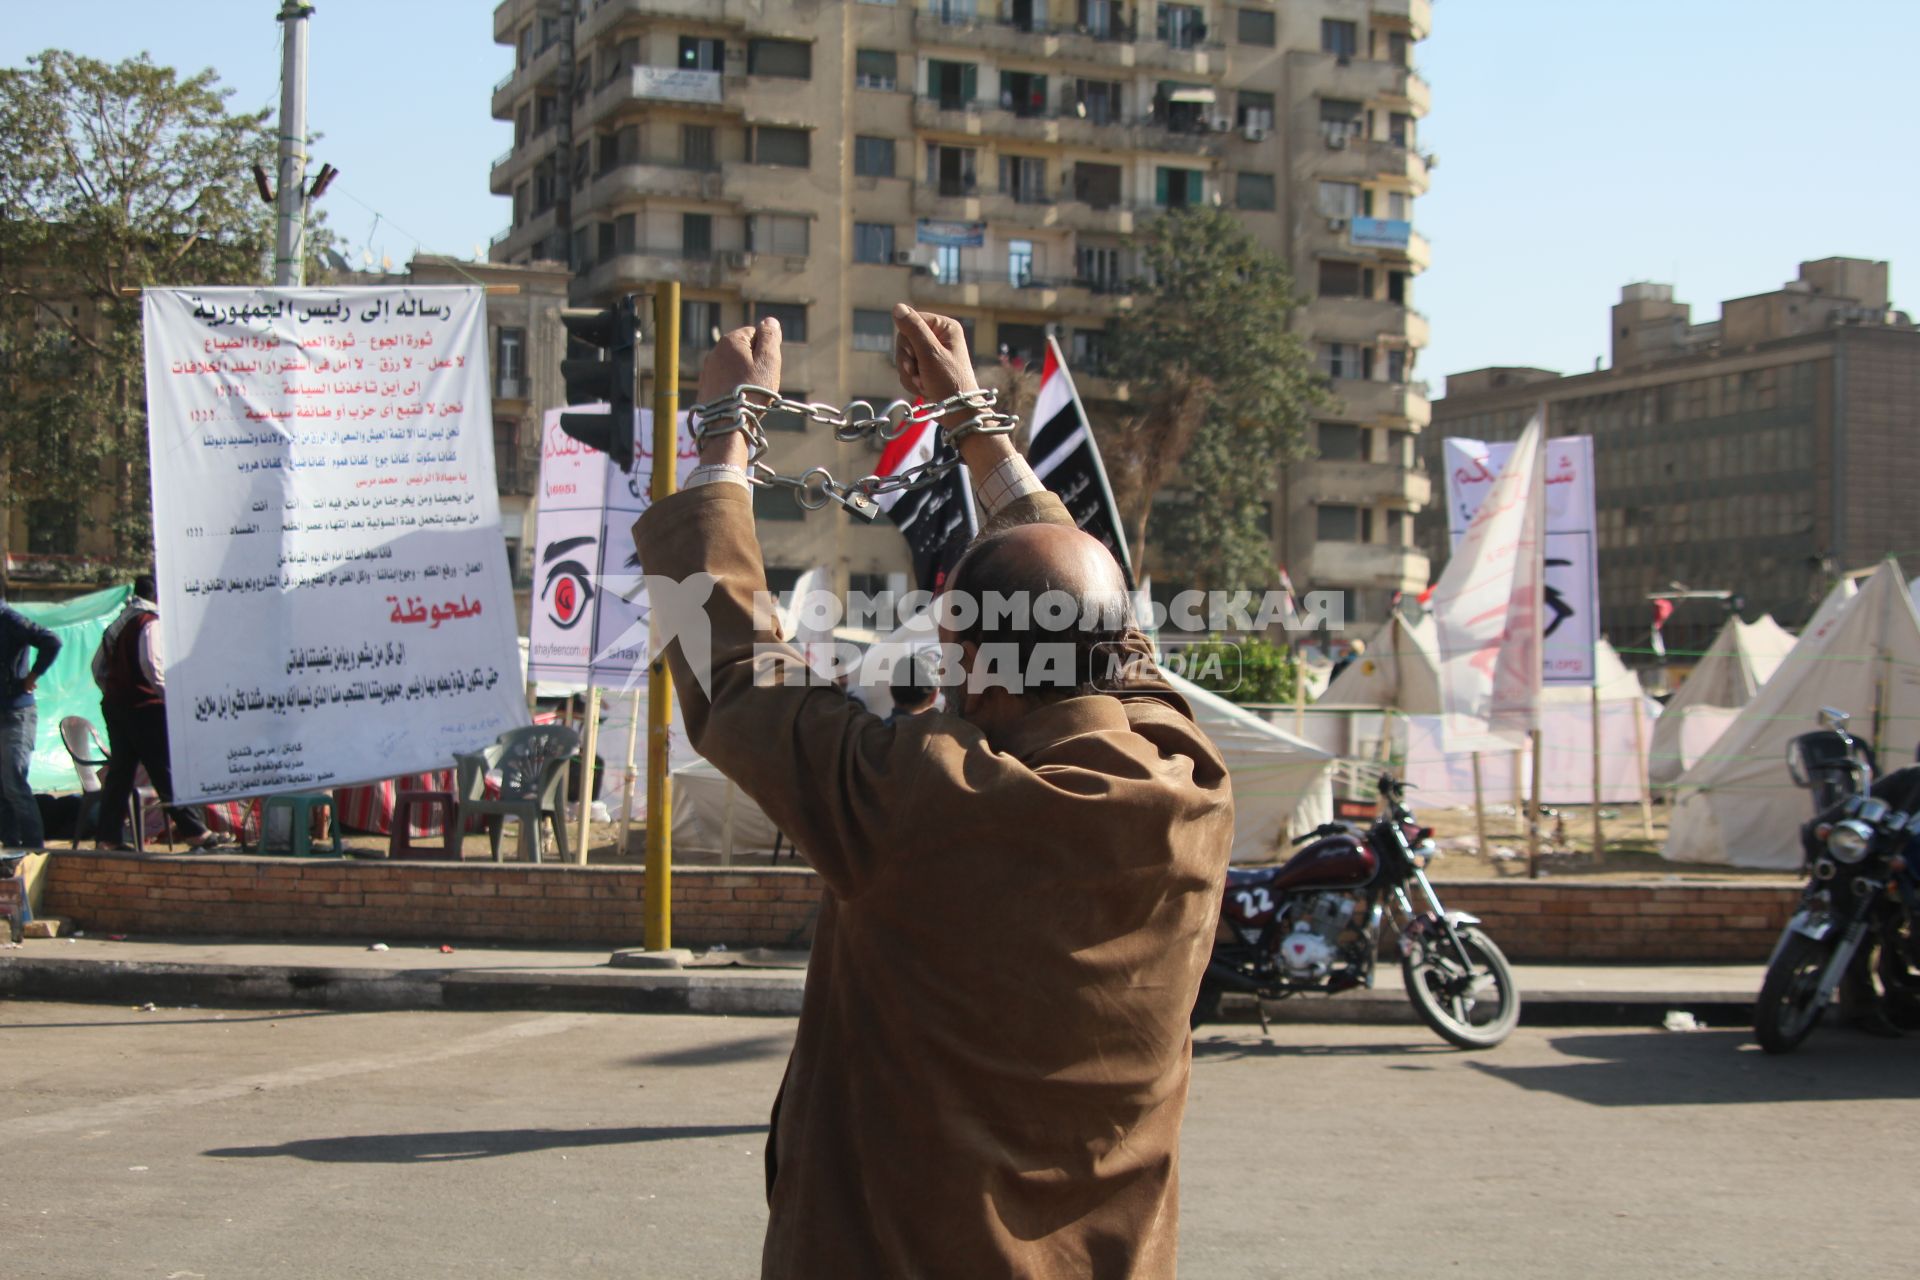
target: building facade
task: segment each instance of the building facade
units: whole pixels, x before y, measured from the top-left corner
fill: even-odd
[[[1450,376],[1423,445],[1437,486],[1444,437],[1511,441],[1544,403],[1550,435],[1591,435],[1595,442],[1602,628],[1628,654],[1647,647],[1651,593],[1673,585],[1742,596],[1748,618],[1767,612],[1789,628],[1804,622],[1838,574],[1896,554],[1920,571],[1920,459],[1912,445],[1912,418],[1920,403],[1920,335],[1906,314],[1889,308],[1887,263],[1834,258],[1801,264],[1797,279],[1775,292],[1726,301],[1719,321],[1695,324],[1668,284],[1628,284],[1612,313],[1612,368],[1570,377],[1532,368],[1490,368]],[[1717,602],[1683,602],[1663,632],[1675,650],[1703,650],[1726,615]],[[1420,539],[1438,566],[1447,554],[1442,501],[1419,520]]]
[[[576,302],[599,304],[670,278],[682,284],[682,375],[690,378],[718,331],[773,314],[787,332],[786,381],[793,395],[833,401],[894,398],[890,307],[902,298],[960,319],[983,366],[1037,364],[1048,334],[1058,338],[1094,419],[1124,410],[1128,386],[1102,359],[1106,325],[1133,306],[1134,236],[1165,210],[1201,203],[1233,208],[1258,241],[1290,262],[1305,302],[1296,318],[1336,396],[1317,434],[1318,460],[1275,470],[1274,553],[1298,586],[1346,589],[1363,617],[1428,579],[1411,521],[1429,495],[1414,444],[1430,413],[1413,367],[1427,334],[1411,293],[1429,255],[1411,220],[1429,168],[1415,135],[1429,95],[1411,60],[1430,23],[1430,0],[1252,0],[1125,4],[1110,0],[571,0],[505,0],[494,11],[494,39],[514,50],[514,66],[493,93],[493,116],[513,123],[514,145],[492,166],[491,190],[511,201],[511,225],[492,245],[496,262],[562,257],[573,270]],[[833,565],[848,588],[903,584],[904,550],[889,528],[864,526],[836,509],[805,514],[780,492],[759,495],[760,531],[777,584],[816,564]],[[784,472],[822,464],[844,478],[872,470],[874,453],[791,422],[774,435],[772,462]]]

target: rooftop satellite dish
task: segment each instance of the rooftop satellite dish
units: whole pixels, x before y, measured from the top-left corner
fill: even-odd
[[[363,249],[361,259],[363,266],[370,268],[374,263],[374,259],[370,251]]]
[[[380,263],[382,271],[390,273],[393,271],[393,263],[390,255],[383,255]]]
[[[473,251],[473,257],[475,261],[484,261],[486,257],[486,247],[479,242],[475,242],[472,247]]]

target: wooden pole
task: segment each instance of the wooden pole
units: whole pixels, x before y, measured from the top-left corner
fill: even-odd
[[[584,717],[585,723],[580,772],[580,804],[574,861],[579,865],[587,865],[588,849],[600,712],[600,690],[596,685],[588,688],[587,702]]]
[[[649,665],[647,783],[647,852],[645,882],[645,949],[660,952],[672,947],[671,916],[672,869],[671,850],[671,802],[668,754],[673,682],[662,658],[654,656]],[[677,480],[680,295],[679,281],[662,281],[654,292],[656,364],[654,377],[652,499],[656,504],[673,494]],[[657,614],[651,614],[649,623],[657,626]]]
[[[1296,737],[1304,737],[1305,681],[1305,669],[1300,650],[1296,648],[1294,652],[1294,721],[1293,731]]]
[[[1601,750],[1603,713],[1598,680],[1591,688],[1592,795],[1592,847],[1596,861],[1604,854],[1604,835],[1601,814],[1603,790],[1603,759]]]
[[[1487,839],[1486,817],[1482,779],[1482,757],[1480,752],[1476,751],[1471,754],[1473,780],[1476,833],[1480,854],[1484,858],[1491,859],[1491,847]]]
[[[624,862],[628,850],[635,785],[639,719],[641,708],[641,695],[637,689],[632,695],[629,729],[623,775],[623,793],[617,840],[617,857]]]
[[[1633,709],[1634,747],[1638,773],[1639,804],[1643,838],[1650,843],[1653,839],[1651,812],[1651,794],[1645,734],[1645,710],[1643,701],[1636,701]]]
[[[1521,837],[1525,835],[1527,807],[1527,795],[1524,784],[1523,771],[1523,750],[1517,746],[1510,755],[1511,771],[1511,791],[1514,807],[1522,822]]]
[[[1532,752],[1531,773],[1531,790],[1528,808],[1528,859],[1530,879],[1538,879],[1540,872],[1540,829],[1542,820],[1541,797],[1543,765],[1539,729],[1530,730],[1528,737]]]

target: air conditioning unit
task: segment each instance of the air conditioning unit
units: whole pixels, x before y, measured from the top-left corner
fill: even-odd
[[[1328,149],[1341,150],[1348,148],[1350,140],[1350,135],[1343,131],[1329,132],[1326,137]]]
[[[723,252],[722,256],[726,267],[733,270],[745,270],[752,266],[754,259],[754,255],[751,251],[737,250],[728,250]]]
[[[896,250],[891,257],[894,266],[915,266],[914,252],[910,250]]]
[[[1348,226],[1348,219],[1343,217],[1328,217],[1327,224],[1329,230],[1335,232],[1342,232],[1346,230]]]
[[[1267,138],[1267,129],[1263,126],[1256,124],[1249,124],[1242,130],[1245,141],[1252,143],[1261,143]]]
[[[1234,123],[1230,117],[1223,115],[1214,115],[1206,118],[1207,127],[1214,132],[1222,133],[1231,131]]]

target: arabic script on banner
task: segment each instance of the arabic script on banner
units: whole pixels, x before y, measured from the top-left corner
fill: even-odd
[[[317,289],[152,289],[144,303],[153,496],[174,785],[181,799],[198,800],[337,786],[449,766],[453,752],[476,749],[527,720],[495,484],[483,292],[476,287]]]

